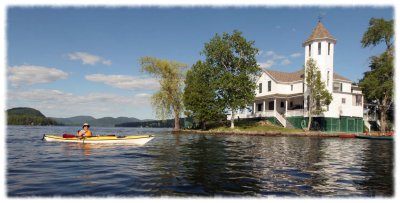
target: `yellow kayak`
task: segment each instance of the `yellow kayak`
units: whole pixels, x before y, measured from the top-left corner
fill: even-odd
[[[74,137],[72,138],[63,138],[63,136],[51,135],[44,134],[43,136],[43,140],[50,142],[66,142],[87,143],[125,143],[139,145],[143,145],[145,144],[154,138],[154,136],[152,135],[138,135],[116,136],[95,136],[83,138]]]

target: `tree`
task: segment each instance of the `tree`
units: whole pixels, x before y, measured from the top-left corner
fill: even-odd
[[[223,113],[224,112],[224,108],[218,100],[214,83],[214,76],[210,67],[206,64],[200,61],[196,61],[198,62],[192,66],[192,69],[188,71],[186,76],[185,83],[183,98],[184,105],[188,115],[193,117],[194,121],[200,123],[203,130],[205,130],[207,121],[217,120],[225,116]]]
[[[321,79],[321,74],[317,67],[316,63],[313,59],[309,59],[306,64],[305,71],[306,82],[308,94],[308,115],[309,117],[307,130],[310,130],[312,121],[312,115],[319,115],[328,110],[323,106],[328,106],[332,100],[332,96],[330,92],[326,89],[325,84]]]
[[[258,49],[254,47],[254,41],[248,41],[243,37],[241,32],[235,30],[232,35],[224,32],[221,37],[218,33],[206,44],[202,53],[206,56],[206,64],[211,67],[216,87],[217,98],[221,101],[224,107],[232,112],[231,117],[231,128],[234,128],[234,120],[236,110],[241,109],[254,100],[255,96],[256,83],[255,79],[259,76],[261,70],[258,66],[255,58],[258,53]]]
[[[393,47],[393,43],[392,41],[394,33],[393,24],[393,20],[391,20],[387,21],[382,18],[379,19],[371,18],[369,22],[369,27],[367,31],[365,32],[361,41],[363,49],[369,46],[375,46],[381,43],[381,42],[385,42],[385,44],[387,48],[387,50],[391,49]]]
[[[142,70],[158,78],[160,85],[160,90],[152,95],[151,99],[154,110],[155,109],[157,117],[163,120],[169,117],[173,114],[175,122],[174,130],[180,130],[180,114],[182,113],[183,107],[182,97],[183,93],[182,89],[184,77],[183,69],[187,67],[185,64],[173,61],[163,60],[152,57],[142,57],[140,60]]]
[[[381,127],[381,131],[386,131],[387,125],[387,113],[394,104],[393,90],[394,82],[394,68],[393,63],[394,59],[393,34],[394,34],[393,27],[393,20],[388,20],[371,18],[368,29],[364,34],[361,43],[364,48],[372,45],[374,47],[383,42],[385,43],[386,47],[385,52],[377,56],[371,57],[369,66],[371,70],[364,73],[364,77],[360,81],[360,86],[362,89],[366,99],[368,102],[377,101]]]
[[[381,131],[386,131],[387,125],[387,114],[394,102],[394,94],[393,90],[394,84],[394,78],[393,55],[388,52],[385,52],[380,55],[371,58],[370,66],[371,70],[364,73],[364,77],[360,81],[360,85],[364,93],[366,100],[370,102],[373,101],[377,101],[380,121],[381,127]]]

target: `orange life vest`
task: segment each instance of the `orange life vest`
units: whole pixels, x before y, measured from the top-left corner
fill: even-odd
[[[89,130],[88,129],[85,133],[85,136],[88,137],[92,136],[92,132]]]

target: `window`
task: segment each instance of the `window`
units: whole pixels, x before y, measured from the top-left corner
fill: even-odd
[[[362,106],[362,96],[360,95],[353,95],[353,105],[356,106]]]
[[[343,83],[340,83],[340,92],[343,92]]]
[[[262,104],[257,104],[257,109],[258,111],[262,111]]]
[[[259,83],[259,93],[262,93],[262,83]]]
[[[341,90],[341,83],[335,82],[333,84],[333,90],[337,92]]]
[[[293,91],[293,85],[291,85],[291,91]]]
[[[281,102],[281,103],[280,107],[283,108],[284,108],[284,102]]]
[[[345,104],[346,102],[346,98],[342,98],[342,104]]]
[[[321,42],[319,42],[318,45],[318,55],[321,55]]]
[[[329,87],[330,71],[327,71],[327,87]]]
[[[271,81],[268,81],[268,92],[272,91],[271,90]]]
[[[311,56],[311,44],[309,44],[308,49],[309,56]]]
[[[331,43],[328,43],[328,55],[330,55],[330,47]]]
[[[270,101],[269,103],[268,110],[274,110],[274,101]]]
[[[293,107],[293,102],[290,102],[290,107]]]

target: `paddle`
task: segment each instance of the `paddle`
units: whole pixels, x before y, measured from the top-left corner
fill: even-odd
[[[75,138],[76,136],[77,135],[69,134],[63,134],[63,138]],[[96,137],[103,136],[110,137],[114,137],[117,135],[111,134],[107,135],[96,135],[92,137]]]

